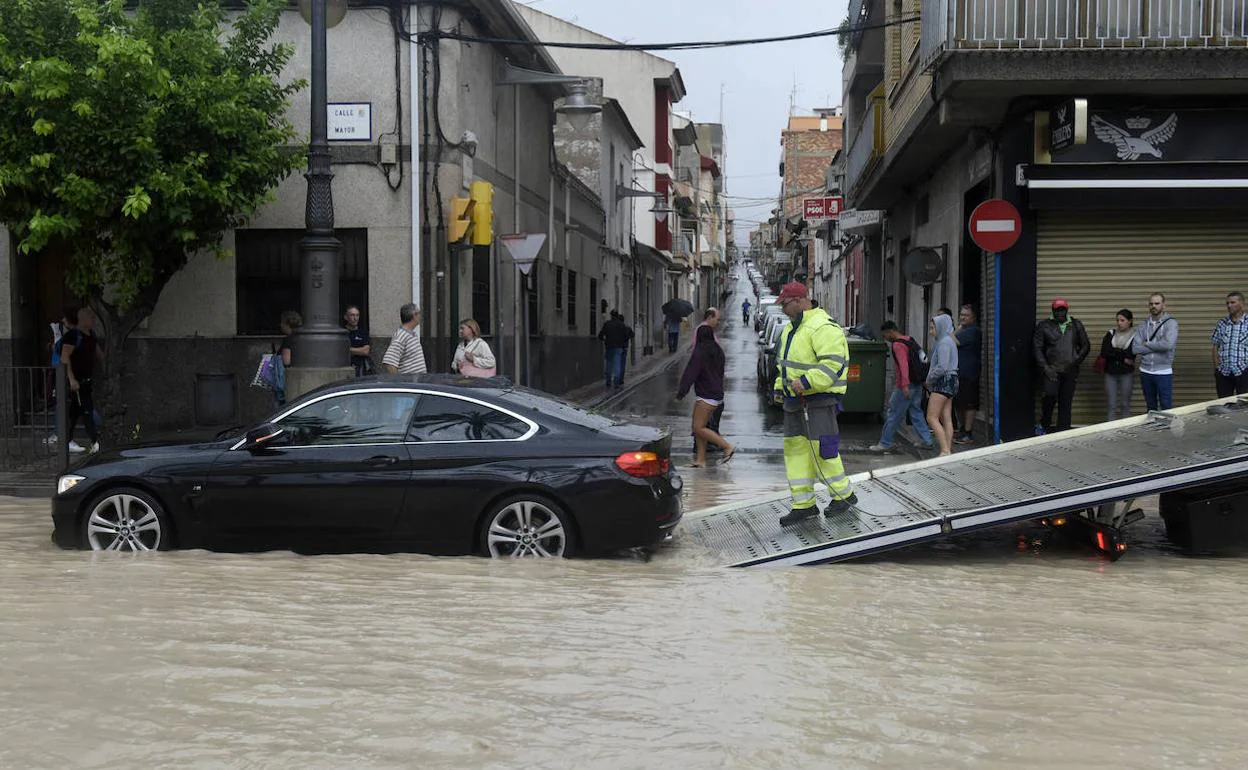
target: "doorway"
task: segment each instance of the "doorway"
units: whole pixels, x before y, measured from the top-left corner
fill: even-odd
[[[962,243],[960,251],[960,280],[958,304],[971,304],[978,318],[984,317],[983,294],[983,250],[970,238],[970,228],[965,223],[978,205],[988,199],[990,193],[989,180],[984,180],[965,194],[963,212]]]

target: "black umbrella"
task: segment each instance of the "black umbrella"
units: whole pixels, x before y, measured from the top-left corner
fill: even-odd
[[[687,300],[677,298],[667,301],[661,308],[662,312],[667,315],[674,315],[683,318],[692,314],[696,308]]]

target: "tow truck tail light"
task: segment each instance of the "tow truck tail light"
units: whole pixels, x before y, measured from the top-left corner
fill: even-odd
[[[668,459],[659,457],[658,453],[638,451],[625,453],[616,458],[615,463],[621,470],[633,477],[644,478],[662,476],[670,471],[670,463]]]

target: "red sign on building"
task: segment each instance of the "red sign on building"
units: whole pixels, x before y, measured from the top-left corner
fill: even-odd
[[[993,253],[1006,251],[1016,244],[1021,235],[1021,216],[1013,205],[1003,199],[991,199],[978,205],[972,213],[968,225],[972,239],[981,249]]]
[[[843,208],[843,198],[839,196],[828,196],[824,197],[803,199],[803,218],[807,221],[825,220],[838,218]]]

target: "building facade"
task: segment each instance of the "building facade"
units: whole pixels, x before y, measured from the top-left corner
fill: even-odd
[[[1208,336],[1223,311],[1222,298],[1245,278],[1240,264],[1247,245],[1248,150],[1242,149],[1248,114],[1233,108],[1248,89],[1248,39],[1242,0],[1220,2],[1193,17],[1174,4],[1099,8],[1058,0],[1020,5],[983,0],[960,4],[931,0],[889,4],[872,0],[853,0],[850,19],[869,23],[900,15],[921,17],[918,22],[859,32],[851,40],[844,73],[847,129],[846,186],[864,248],[872,322],[893,318],[917,336],[926,335],[927,319],[940,306],[974,305],[985,331],[984,372],[978,384],[985,410],[979,434],[1008,440],[1033,435],[1038,380],[1032,365],[1032,331],[1057,296],[1064,297],[1087,328],[1095,349],[1123,306],[1145,318],[1149,293],[1163,291],[1182,329],[1175,366],[1175,405],[1213,397]],[[966,223],[977,204],[996,197],[1012,203],[1022,215],[1021,238],[1003,253],[988,254],[976,246]],[[1105,419],[1103,387],[1088,360],[1076,396],[1075,423]],[[1087,101],[1087,143],[1053,149],[1055,121],[1073,118],[1073,100]],[[939,253],[945,269],[935,280],[907,269],[907,259],[923,249]]]
[[[599,192],[577,179],[554,155],[555,102],[567,93],[565,85],[515,86],[498,82],[505,62],[539,72],[562,73],[509,0],[473,0],[459,5],[353,9],[327,36],[336,236],[341,240],[339,303],[359,305],[372,336],[373,357],[379,361],[399,321],[398,307],[413,300],[423,309],[422,339],[431,370],[447,370],[460,318],[476,317],[498,354],[501,372],[539,388],[561,393],[601,377],[601,359],[596,334],[601,298],[614,292],[602,273],[608,221]],[[275,189],[273,201],[225,239],[228,258],[198,255],[167,284],[154,313],[127,344],[126,421],[145,430],[252,421],[271,410],[271,394],[248,387],[261,355],[275,349],[281,312],[300,309],[300,241],[304,229],[305,180],[294,174]],[[49,343],[47,325],[77,300],[64,285],[65,254],[17,255],[8,234],[0,232],[0,278],[11,294],[0,306],[0,362],[45,364]],[[493,234],[533,233],[547,236],[536,266],[526,280],[498,242],[469,249],[451,248],[447,233],[451,198],[465,195],[474,181],[493,185]],[[308,78],[310,64],[309,29],[293,8],[284,13],[276,38],[294,44],[296,53],[283,77]],[[490,45],[443,38],[422,49],[408,40],[433,29],[518,43]],[[295,96],[288,115],[301,135],[307,136],[310,95],[306,89]]]

